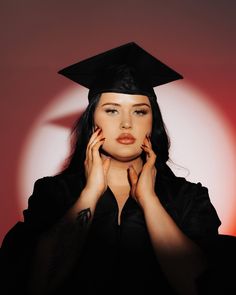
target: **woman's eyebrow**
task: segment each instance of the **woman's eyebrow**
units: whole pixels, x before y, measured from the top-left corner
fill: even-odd
[[[108,105],[121,106],[120,104],[116,103],[109,102],[107,103],[102,104],[102,106]],[[137,103],[139,104],[134,104],[131,106],[140,106],[145,105],[149,107],[150,109],[150,107],[151,106],[146,103]]]

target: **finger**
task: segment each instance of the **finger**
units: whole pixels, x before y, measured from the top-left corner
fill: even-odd
[[[92,161],[98,162],[96,161],[100,160],[101,160],[101,159],[100,155],[98,151],[101,145],[104,143],[105,139],[106,138],[102,138],[91,147],[92,159]]]
[[[88,145],[93,145],[96,140],[97,143],[97,139],[99,139],[103,137],[103,132],[101,128],[100,130],[99,130],[93,134],[90,140],[92,141],[88,143],[90,144]],[[93,137],[94,134],[95,137]]]
[[[131,166],[128,168],[128,172],[129,178],[131,182],[131,186],[134,187],[136,184],[138,180],[138,176],[136,171],[135,170],[133,166]]]
[[[143,148],[146,153],[146,163],[151,156],[150,151],[148,147],[149,146],[143,145]]]
[[[111,160],[109,157],[105,159],[103,163],[104,173],[106,176],[107,174],[107,173],[110,167],[111,161]]]
[[[95,129],[94,133],[92,135],[89,140],[87,144],[86,151],[86,158],[88,158],[89,154],[89,149],[90,145],[96,137],[97,136],[99,132],[99,128]]]
[[[151,149],[152,149],[151,145],[148,140],[146,136],[145,138],[142,145],[141,144],[141,148],[146,152],[146,162],[151,155],[148,149],[145,149],[145,147]]]
[[[103,134],[101,133],[98,135],[97,136],[88,146],[88,152],[92,149],[94,145],[102,139],[104,138]]]
[[[143,144],[142,143],[141,147],[146,153],[146,157],[147,155],[146,159],[147,161],[150,156],[151,158],[151,151],[149,147],[147,145]]]
[[[156,155],[153,150],[149,147],[145,145],[142,145],[141,148],[145,151],[147,155],[146,160],[148,164],[149,162],[149,165],[154,165],[156,160]]]
[[[89,149],[88,154],[89,156],[85,159],[84,164],[85,162],[85,169],[87,174],[90,169],[91,166],[92,168],[93,162],[101,161],[100,155],[98,151],[100,147],[104,142],[105,138],[103,138],[99,140]]]
[[[146,135],[143,141],[143,144],[147,146],[148,146],[148,141],[146,137]]]
[[[102,130],[100,129],[98,129],[91,137],[88,143],[86,150],[86,157],[88,160],[88,161],[92,159],[92,150],[91,150],[94,145],[103,137]]]
[[[145,143],[144,144],[151,148],[152,148],[152,145],[150,137],[147,135],[146,135],[145,139]]]
[[[102,138],[103,134],[102,136],[102,129],[99,129],[95,132],[94,132],[92,136],[91,136],[89,141],[87,145],[88,149],[96,142],[94,141],[98,142],[95,140]]]
[[[154,167],[152,170],[152,176],[154,180],[156,178],[157,170],[155,166]]]
[[[96,126],[92,128],[92,131],[93,133],[97,131],[99,128],[100,127]]]

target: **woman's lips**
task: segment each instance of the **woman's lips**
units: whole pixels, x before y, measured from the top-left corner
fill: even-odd
[[[120,143],[123,144],[132,144],[134,143],[136,139],[130,134],[126,133],[121,134],[118,138],[115,139]]]
[[[135,141],[135,139],[131,138],[119,138],[117,139],[116,139],[119,143],[128,145],[129,144],[133,144]]]

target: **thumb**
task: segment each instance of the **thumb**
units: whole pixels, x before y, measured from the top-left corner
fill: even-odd
[[[107,175],[107,173],[109,169],[111,161],[110,157],[109,157],[105,159],[103,163],[104,174]]]
[[[128,170],[128,174],[131,184],[131,185],[133,188],[136,184],[138,180],[138,176],[133,166],[131,166],[133,165],[129,166]]]

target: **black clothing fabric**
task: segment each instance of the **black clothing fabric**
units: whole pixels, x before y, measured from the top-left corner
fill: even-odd
[[[129,196],[123,208],[121,215],[121,222],[118,226],[118,205],[112,191],[109,186],[106,191],[100,198],[97,204],[87,240],[79,263],[75,265],[74,270],[60,288],[56,294],[74,294],[74,289],[79,294],[137,294],[175,294],[169,285],[159,265],[154,253],[146,226],[143,211],[133,198]],[[25,288],[29,274],[33,254],[40,234],[58,222],[65,213],[73,204],[79,196],[82,190],[82,185],[78,173],[67,175],[59,175],[38,179],[35,183],[33,192],[28,201],[28,207],[24,212],[24,222],[17,223],[7,234],[3,242],[1,250],[1,261],[5,286],[9,290],[5,294],[9,294],[13,291],[22,294],[27,294]],[[181,177],[176,177],[170,170],[165,173],[157,174],[155,187],[156,193],[165,209],[184,233],[198,244],[206,253],[212,245],[211,241],[218,237],[218,228],[221,223],[209,198],[208,189],[200,183],[192,183]]]

